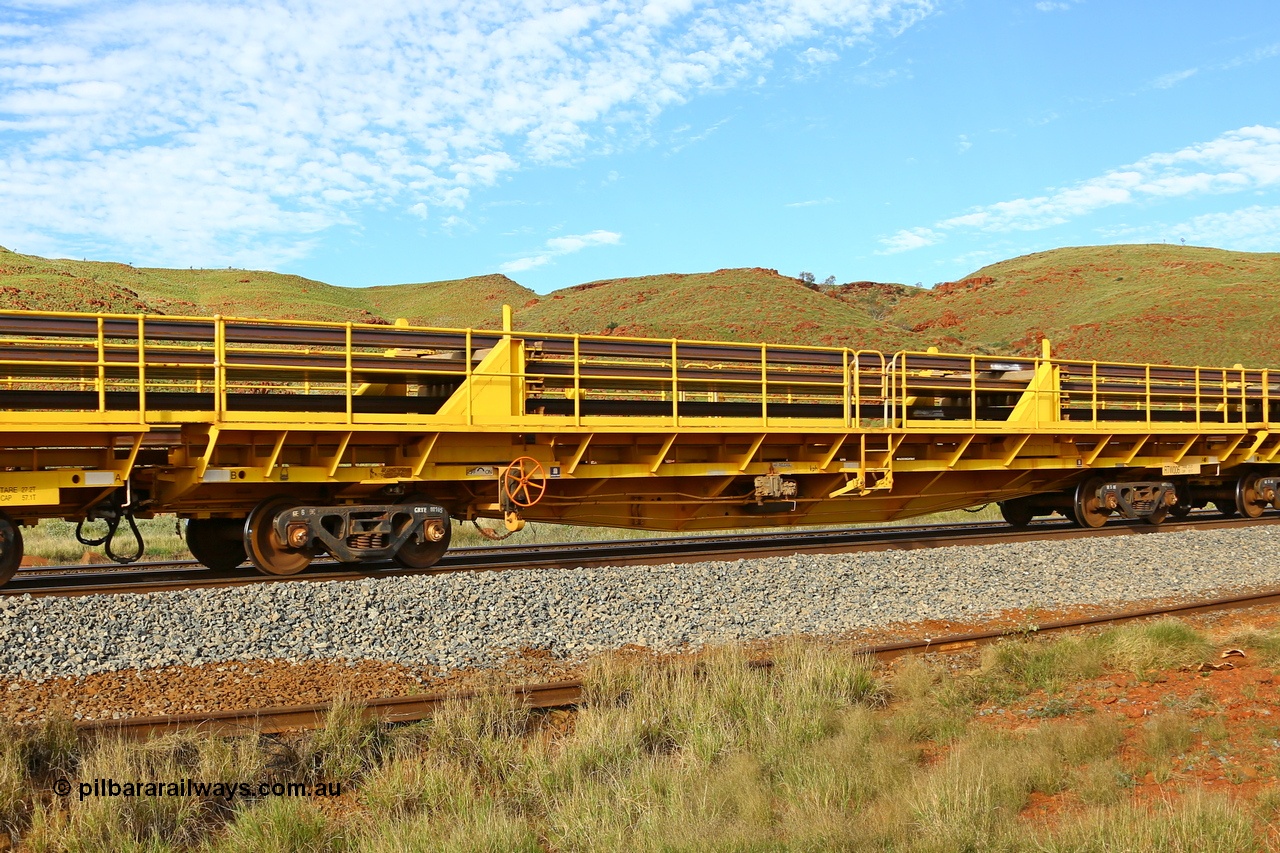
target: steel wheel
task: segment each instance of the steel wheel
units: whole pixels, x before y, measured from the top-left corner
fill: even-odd
[[[1256,518],[1262,515],[1266,506],[1258,492],[1256,486],[1260,476],[1256,473],[1249,473],[1241,476],[1237,482],[1235,500],[1235,507],[1238,512],[1248,518]]]
[[[312,549],[292,549],[275,535],[273,522],[280,513],[297,505],[297,502],[286,496],[276,496],[260,502],[246,520],[244,527],[244,544],[249,560],[264,574],[283,576],[296,574],[308,566],[315,554]]]
[[[403,544],[393,557],[394,562],[402,567],[412,569],[426,569],[436,564],[448,549],[451,539],[451,522],[447,516],[443,521],[441,539],[431,540],[428,530],[424,529],[422,542],[416,541],[416,535]],[[400,503],[422,502],[422,497],[411,497]],[[424,528],[429,528],[432,523],[430,520],[424,523]]]
[[[218,571],[227,571],[241,565],[247,558],[243,534],[244,520],[220,519],[189,519],[186,525],[185,538],[193,557],[205,566]]]
[[[1112,512],[1100,504],[1096,491],[1101,487],[1103,480],[1093,478],[1081,482],[1077,487],[1074,498],[1073,507],[1073,517],[1080,526],[1090,528],[1098,528],[1104,525]]]
[[[4,512],[0,510],[0,585],[6,583],[14,576],[21,564],[24,551],[24,543],[20,527]]]
[[[1215,500],[1212,503],[1219,516],[1223,518],[1231,518],[1236,516],[1239,512],[1234,501],[1228,500]]]
[[[1035,516],[1031,508],[1025,501],[1015,499],[1013,500],[999,502],[999,508],[1002,516],[1007,523],[1016,528],[1026,528],[1031,522]]]

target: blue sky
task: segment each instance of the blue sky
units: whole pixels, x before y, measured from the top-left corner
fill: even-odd
[[[1066,245],[1161,241],[1280,252],[1280,10],[1272,0],[1117,2],[1098,0],[601,0],[593,3],[513,2],[102,2],[8,0],[0,12],[0,245],[25,253],[171,266],[272,268],[350,286],[445,279],[500,271],[541,292],[594,279],[750,265],[835,278],[933,284],[1015,255]]]

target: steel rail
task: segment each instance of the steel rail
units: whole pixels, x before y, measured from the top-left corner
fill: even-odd
[[[1028,627],[1010,628],[885,643],[850,649],[851,656],[866,656],[885,662],[908,654],[960,652],[1012,638],[1052,634],[1168,616],[1225,611],[1280,604],[1280,588],[1265,591],[1213,599],[1192,600],[1126,611],[1052,621]],[[314,704],[103,720],[76,721],[78,731],[136,739],[183,730],[198,730],[220,735],[295,731],[322,728],[333,703]],[[416,722],[425,719],[449,703],[467,702],[484,694],[475,690],[372,699],[361,703],[360,711],[365,719],[387,724]],[[585,689],[581,681],[561,681],[542,684],[521,684],[502,691],[516,704],[535,709],[574,707],[583,703]],[[771,660],[753,662],[754,666],[769,667]]]
[[[134,593],[237,586],[258,583],[345,581],[367,578],[520,569],[540,570],[602,566],[679,564],[709,559],[729,560],[825,553],[922,549],[961,545],[983,545],[1033,541],[1172,533],[1193,530],[1234,529],[1280,523],[1280,514],[1268,514],[1256,519],[1187,519],[1154,526],[1139,522],[1111,522],[1100,528],[1080,528],[1065,522],[1037,522],[1024,529],[1011,529],[1002,522],[910,526],[781,534],[762,533],[565,544],[559,543],[517,547],[461,548],[447,554],[435,567],[419,570],[398,568],[389,563],[370,563],[357,570],[334,563],[318,563],[294,576],[268,576],[246,566],[219,573],[192,561],[146,569],[40,574],[52,567],[27,568],[1,589],[0,594],[41,596]]]

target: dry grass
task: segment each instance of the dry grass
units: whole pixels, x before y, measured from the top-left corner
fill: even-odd
[[[23,531],[25,555],[57,564],[71,564],[83,562],[108,562],[101,547],[84,546],[74,538],[76,523],[58,519],[46,519]],[[142,560],[191,559],[182,532],[182,522],[174,516],[159,516],[151,519],[139,519],[138,523],[146,548]],[[115,550],[130,554],[134,548],[134,541],[125,524],[121,526]],[[101,522],[86,524],[83,532],[86,538],[97,538],[105,532],[105,525]]]
[[[839,650],[799,641],[781,645],[770,667],[755,666],[739,650],[721,649],[657,665],[621,657],[601,657],[586,674],[587,702],[575,715],[529,711],[496,694],[450,705],[422,724],[392,730],[365,722],[354,705],[340,702],[325,730],[291,741],[182,735],[131,746],[114,740],[78,744],[64,722],[33,731],[10,728],[0,743],[0,807],[6,828],[29,850],[233,851],[577,850],[831,850],[949,853],[953,851],[1242,851],[1266,849],[1262,826],[1280,810],[1275,796],[1240,805],[1170,783],[1166,800],[1147,805],[1131,800],[1133,774],[1148,771],[1193,745],[1187,716],[1177,709],[1138,724],[1094,715],[1047,719],[1012,730],[982,725],[972,711],[983,697],[1020,695],[1036,684],[1064,684],[1045,675],[1047,659],[1069,671],[1145,671],[1199,656],[1205,638],[1173,622],[1139,628],[1108,631],[1087,640],[1025,641],[1002,645],[976,673],[961,674],[915,659],[891,674]],[[59,774],[72,779],[176,778],[342,782],[341,799],[265,797],[226,801],[200,797],[54,798],[47,788]],[[1052,823],[1029,821],[1025,811],[1035,797],[1054,797],[1065,805]],[[1141,753],[1127,758],[1119,750],[1134,725]]]
[[[1142,679],[1151,671],[1201,663],[1211,659],[1214,649],[1207,639],[1177,620],[1166,620],[1148,625],[1128,626],[1099,634],[996,644],[983,651],[983,671],[994,693],[1013,691],[1020,693],[1036,689],[1057,692],[1067,682],[1095,677],[1104,672],[1127,671]]]

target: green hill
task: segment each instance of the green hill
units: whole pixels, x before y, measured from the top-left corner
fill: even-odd
[[[1038,351],[1041,337],[1051,338],[1056,354],[1076,358],[1262,366],[1280,364],[1273,342],[1280,315],[1274,284],[1280,277],[1280,255],[1161,245],[1061,248],[1000,262],[931,289],[864,281],[815,286],[767,269],[725,269],[707,273],[657,275],[589,282],[541,296],[502,275],[356,289],[265,271],[136,268],[116,263],[45,259],[0,249],[0,303],[9,308],[137,313],[256,316],[339,321],[390,322],[399,316],[427,326],[497,328],[504,302],[516,308],[516,326],[540,331],[851,346],[855,348],[972,350],[1030,355]]]
[[[864,305],[832,299],[820,291],[770,269],[722,269],[712,273],[660,275],[593,282],[556,291],[519,313],[520,325],[547,331],[703,339],[894,348],[927,344],[926,337],[908,330],[890,327],[873,317]]]
[[[503,275],[494,274],[450,281],[372,287],[354,292],[365,294],[372,312],[388,320],[403,317],[416,324],[455,328],[501,328],[502,305],[507,304],[518,310],[538,300],[535,293]]]
[[[1280,279],[1280,253],[1245,253],[1206,248],[1161,245],[1125,245],[1061,249],[1029,255],[984,267],[963,280],[934,287],[925,297],[898,300],[886,320],[935,337],[950,336],[994,350],[1030,354],[1038,350],[1038,339],[1047,335],[1058,355],[1084,359],[1223,364],[1242,363],[1256,366],[1280,364],[1280,355],[1271,343],[1280,315],[1276,286]]]
[[[500,274],[458,280],[357,289],[341,287],[292,275],[236,269],[173,269],[139,268],[117,263],[51,259],[22,255],[0,248],[0,294],[6,307],[31,310],[90,311],[176,315],[222,315],[361,322],[389,322],[400,316],[429,325],[499,327],[503,302],[521,306],[537,295]]]

